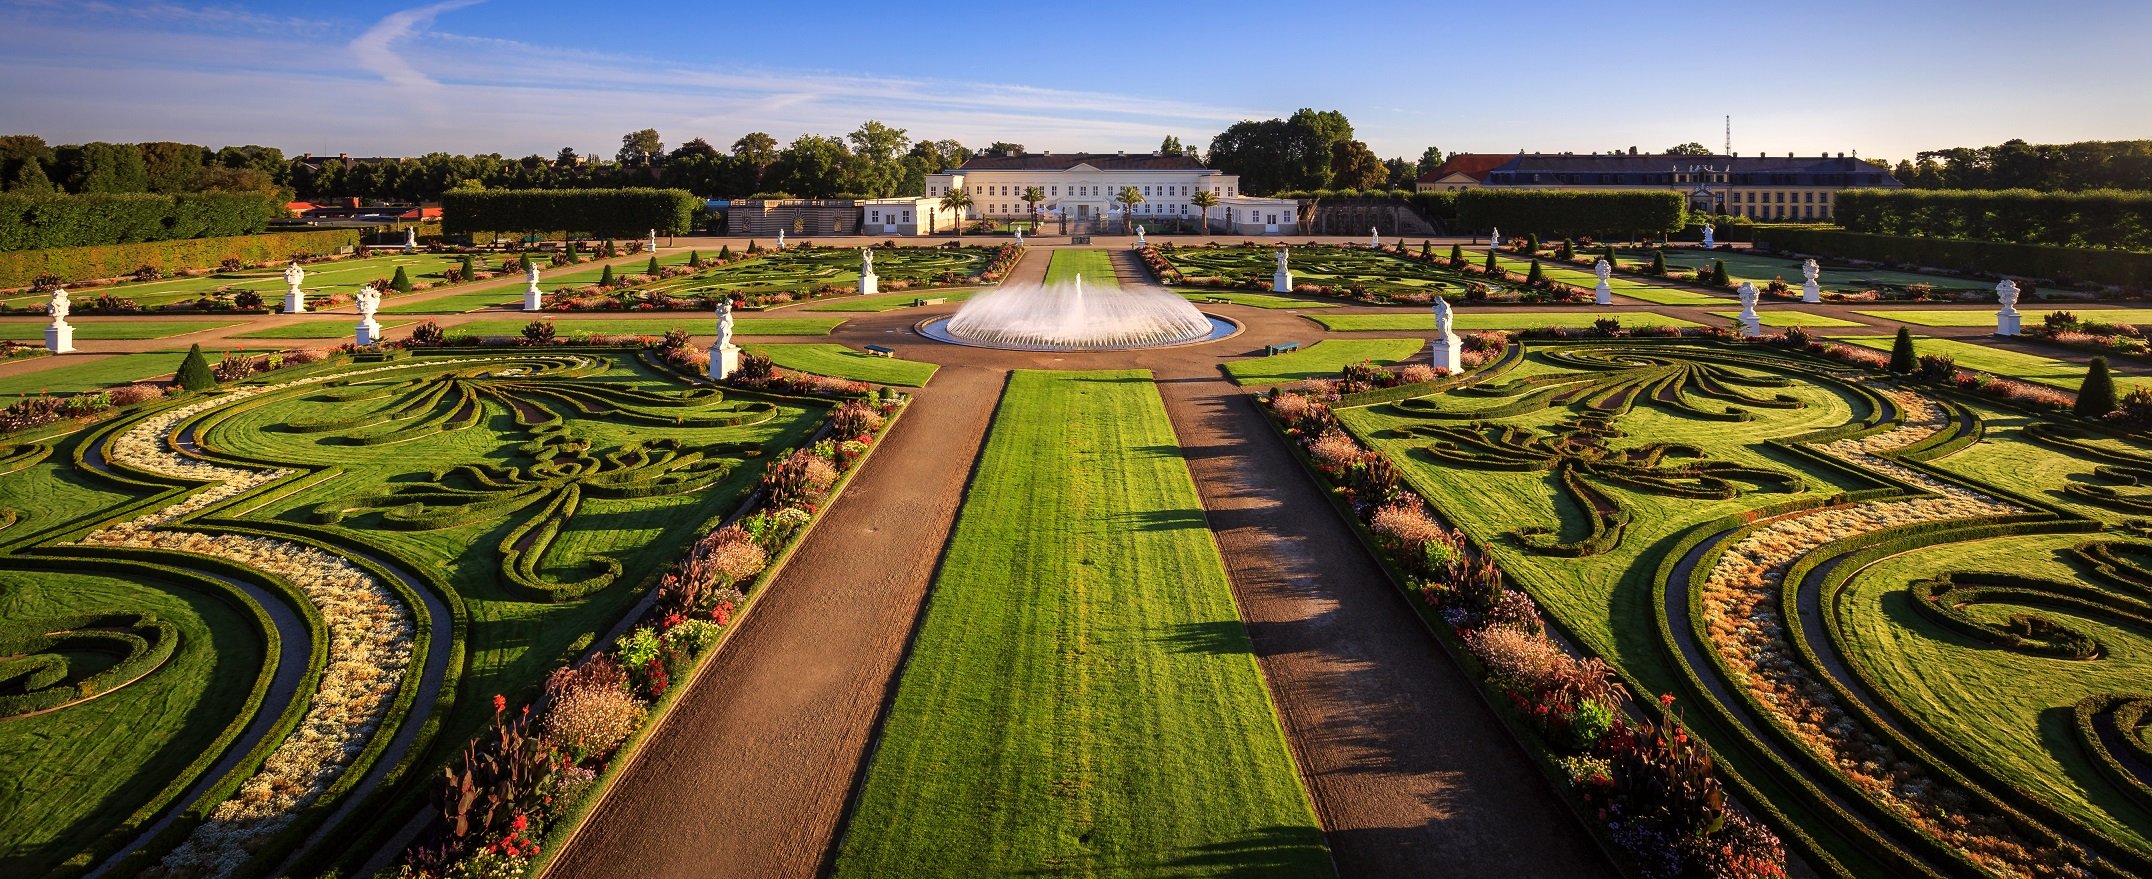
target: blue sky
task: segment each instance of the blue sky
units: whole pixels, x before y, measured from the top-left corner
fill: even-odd
[[[1283,116],[1302,106],[1343,110],[1378,154],[1415,157],[1429,144],[1453,151],[1659,149],[1692,139],[1716,147],[1731,113],[1736,152],[1853,152],[1895,160],[1923,149],[1991,144],[2016,136],[2039,142],[2152,137],[2152,63],[2143,55],[2152,3],[2093,0],[2058,6],[1995,2],[1566,3],[1148,3],[554,2],[548,0],[346,3],[83,2],[0,0],[0,133],[38,133],[51,142],[173,140],[208,144],[263,143],[294,152],[412,155],[432,150],[551,154],[563,146],[611,155],[625,131],[654,126],[670,146],[701,135],[722,148],[744,132],[840,134],[873,117],[923,138],[955,138],[975,147],[999,138],[1053,151],[1153,149],[1167,133],[1200,144],[1237,119]]]

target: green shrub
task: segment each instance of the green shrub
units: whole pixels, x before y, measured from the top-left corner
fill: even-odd
[[[651,256],[645,268],[644,274],[653,277],[661,274],[661,269],[657,257]]]
[[[1667,274],[1668,269],[1663,250],[1654,250],[1651,264],[1648,272],[1653,275],[1662,276]]]
[[[2000,190],[1892,190],[1858,189],[1840,193],[1835,214],[1841,225],[1849,232],[1976,241],[2004,241],[2024,244],[2107,249],[2152,250],[2152,193],[2111,190],[2043,192],[2026,189]]]
[[[245,235],[262,232],[282,205],[270,195],[256,192],[164,195],[137,193],[88,193],[80,195],[11,193],[0,195],[0,252]]]
[[[2095,356],[2090,362],[2090,367],[2077,396],[2072,411],[2077,415],[2094,418],[2104,417],[2118,408],[2115,385],[2110,373],[2108,362],[2104,356]]]
[[[1917,367],[1917,359],[1913,341],[1909,329],[1901,326],[1897,332],[1893,345],[1888,366],[1890,372],[1903,375],[1913,373]]]
[[[146,265],[168,274],[183,270],[216,268],[227,260],[254,263],[277,261],[303,255],[326,255],[359,244],[360,230],[337,229],[92,246],[0,252],[0,288],[26,287],[43,274],[74,282],[125,276]]]
[[[1712,287],[1729,288],[1734,284],[1722,259],[1715,259],[1708,282]]]
[[[413,285],[404,266],[398,265],[395,270],[389,286],[398,292],[407,293],[412,291]]]
[[[1525,284],[1529,287],[1538,288],[1546,286],[1546,278],[1540,260],[1535,257],[1530,264]]]
[[[176,374],[176,381],[183,389],[191,391],[203,391],[216,389],[217,382],[198,342],[197,343],[191,346]]]
[[[602,286],[611,286],[615,284],[615,278],[613,268],[610,264],[603,267],[599,284]]]

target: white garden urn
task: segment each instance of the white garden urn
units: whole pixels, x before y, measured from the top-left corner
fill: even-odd
[[[1742,305],[1742,310],[1737,318],[1742,336],[1753,338],[1763,335],[1760,317],[1756,310],[1758,294],[1752,282],[1743,281],[1736,292]]]
[[[382,295],[379,289],[369,285],[361,289],[355,297],[360,317],[359,321],[355,326],[355,344],[362,347],[379,344],[383,341],[381,327],[375,317]]]
[[[1809,304],[1815,304],[1820,303],[1820,288],[1818,282],[1820,268],[1814,259],[1806,259],[1803,264],[1802,268],[1804,279],[1802,302]]]
[[[1997,315],[1997,335],[2013,336],[2021,334],[2022,315],[2015,307],[2021,293],[2013,279],[2003,279],[1995,289],[2002,306]]]
[[[50,325],[46,328],[45,337],[48,350],[55,354],[71,353],[75,350],[73,343],[73,327],[66,319],[72,309],[68,293],[63,288],[54,290],[50,298],[49,311],[52,319]]]
[[[298,314],[305,313],[306,308],[304,292],[300,288],[306,274],[296,261],[291,261],[282,274],[288,285],[283,310],[287,314]]]

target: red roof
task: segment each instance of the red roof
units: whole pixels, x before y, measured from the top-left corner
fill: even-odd
[[[398,215],[398,220],[439,220],[442,216],[442,209],[438,206],[424,206],[408,210]]]
[[[317,207],[313,203],[302,201],[292,201],[285,204],[285,209],[290,212],[297,213],[315,209]]]
[[[1516,158],[1510,154],[1459,154],[1451,157],[1441,165],[1418,178],[1420,182],[1432,183],[1454,174],[1462,174],[1474,180],[1483,182],[1491,171]]]

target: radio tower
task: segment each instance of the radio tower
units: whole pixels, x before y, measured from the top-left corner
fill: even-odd
[[[1725,117],[1725,137],[1724,154],[1731,157],[1731,129],[1730,114]]]

